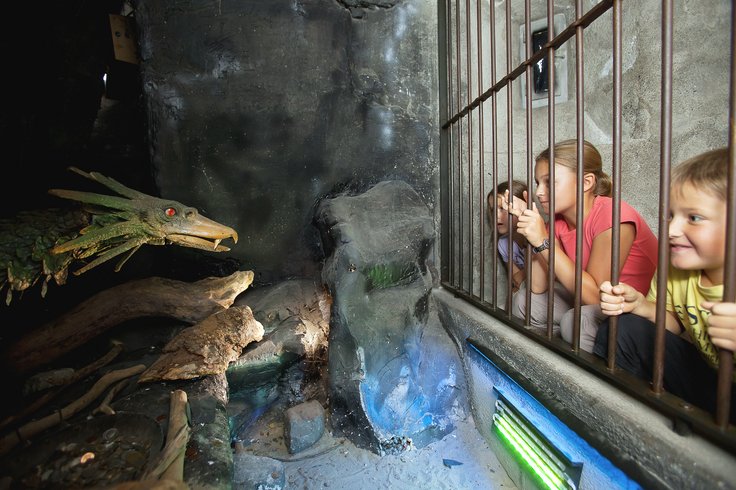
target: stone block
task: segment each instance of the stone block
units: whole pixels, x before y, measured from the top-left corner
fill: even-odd
[[[325,424],[325,411],[321,404],[316,400],[312,400],[287,409],[285,413],[284,437],[288,450],[292,454],[297,453],[311,446],[321,438],[324,432]]]

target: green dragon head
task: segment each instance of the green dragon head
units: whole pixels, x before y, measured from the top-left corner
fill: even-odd
[[[52,277],[60,285],[65,283],[68,267],[77,260],[85,262],[74,274],[79,275],[113,258],[123,255],[114,270],[119,271],[125,262],[144,244],[155,245],[172,244],[204,250],[222,252],[231,250],[220,242],[231,237],[236,244],[239,236],[235,230],[200,215],[196,209],[173,200],[157,198],[129,188],[112,179],[95,172],[87,173],[71,166],[72,171],[104,185],[122,197],[86,192],[58,189],[52,189],[48,192],[55,196],[80,202],[85,205],[82,213],[75,211],[74,219],[60,218],[41,219],[41,212],[23,214],[23,220],[35,219],[41,226],[25,226],[21,223],[0,223],[5,235],[13,238],[7,240],[8,251],[0,250],[0,289],[8,284],[7,304],[12,298],[12,291],[22,291],[33,285],[40,277],[44,276],[41,294],[45,296],[48,282]],[[27,237],[19,230],[28,230]]]

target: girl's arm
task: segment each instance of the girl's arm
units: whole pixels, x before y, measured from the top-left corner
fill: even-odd
[[[599,303],[599,285],[605,281],[610,281],[611,252],[612,246],[611,242],[612,230],[608,229],[598,235],[594,238],[588,263],[587,269],[582,271],[582,303],[586,305]],[[575,262],[563,252],[560,245],[556,243],[555,266],[555,277],[572,295],[575,291]],[[622,223],[620,227],[620,269],[622,269],[633,244],[635,236],[635,226],[630,223]],[[541,254],[548,261],[549,252],[544,250]]]
[[[612,229],[607,229],[599,234],[594,238],[587,267],[583,274],[585,283],[585,277],[588,276],[592,282],[594,282],[595,290],[592,303],[585,302],[586,305],[598,302],[598,293],[599,285],[606,281],[610,281],[611,277],[612,235]],[[621,223],[620,228],[619,265],[619,272],[622,271],[632,247],[636,236],[636,227],[631,223]]]
[[[514,263],[512,263],[512,282],[514,291],[518,290],[521,285],[525,279],[525,270],[519,267]]]

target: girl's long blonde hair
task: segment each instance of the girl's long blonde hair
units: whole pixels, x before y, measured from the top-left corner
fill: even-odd
[[[592,173],[596,178],[596,185],[593,191],[595,196],[605,196],[610,197],[612,185],[610,176],[602,171],[602,158],[595,146],[586,140],[583,141],[583,169],[584,173]],[[577,169],[577,139],[569,139],[558,143],[554,147],[555,164],[559,164],[569,168],[575,172]],[[545,149],[536,157],[535,161],[543,160],[549,162],[549,149]]]

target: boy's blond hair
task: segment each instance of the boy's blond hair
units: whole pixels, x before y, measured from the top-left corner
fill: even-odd
[[[709,190],[725,201],[727,200],[729,156],[727,147],[723,147],[700,154],[685,161],[673,168],[671,176],[671,189],[681,190],[686,183],[700,190]]]

